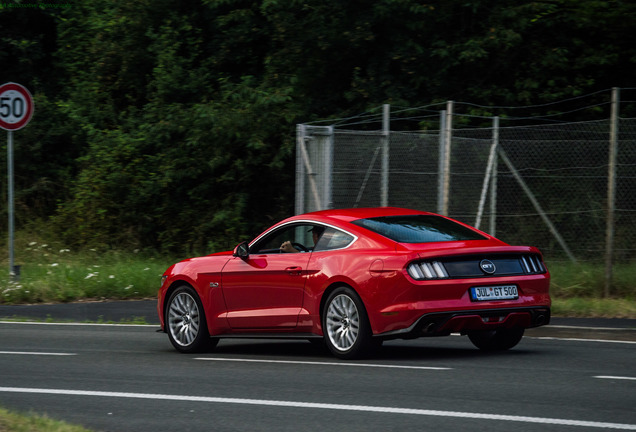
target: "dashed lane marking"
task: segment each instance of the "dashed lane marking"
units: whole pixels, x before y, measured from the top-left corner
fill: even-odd
[[[44,352],[33,352],[13,351],[0,351],[0,355],[24,355],[47,356],[74,356],[77,354],[73,353],[66,353]]]
[[[593,377],[599,379],[618,380],[625,380],[636,381],[636,377],[616,376],[595,376]]]
[[[406,369],[417,370],[452,370],[452,368],[444,367],[411,366],[407,365],[388,365],[376,364],[354,363],[322,362],[295,361],[281,360],[242,359],[211,357],[199,357],[194,360],[208,361],[231,362],[262,363],[285,364],[297,364],[319,366],[338,366],[357,367],[380,368]]]

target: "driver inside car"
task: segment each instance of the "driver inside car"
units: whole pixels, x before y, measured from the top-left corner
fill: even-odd
[[[299,253],[300,251],[293,246],[291,241],[286,241],[281,244],[280,249],[281,253]],[[315,247],[320,237],[324,231],[324,227],[315,226],[308,231],[312,233],[312,237],[313,241]]]

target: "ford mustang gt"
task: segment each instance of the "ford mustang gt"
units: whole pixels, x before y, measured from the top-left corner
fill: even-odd
[[[324,343],[337,358],[351,359],[367,354],[386,339],[465,334],[475,346],[483,350],[504,350],[514,347],[522,339],[525,329],[547,324],[550,319],[549,273],[537,248],[525,246],[512,246],[460,222],[436,214],[406,209],[380,208],[327,210],[290,217],[274,225],[251,241],[239,244],[234,250],[185,260],[169,267],[162,277],[157,306],[162,328],[177,351],[188,353],[212,349],[221,338],[237,337],[302,338]]]

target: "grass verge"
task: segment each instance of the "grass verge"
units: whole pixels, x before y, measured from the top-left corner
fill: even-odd
[[[0,432],[33,432],[37,431],[56,432],[89,432],[89,430],[79,426],[72,425],[62,422],[50,419],[45,416],[41,416],[32,414],[26,415],[19,414],[0,408]]]
[[[628,299],[601,299],[593,298],[576,297],[572,298],[557,298],[553,299],[552,308],[551,312],[552,316],[565,317],[592,318],[613,318],[636,319],[636,301]]]
[[[552,311],[553,316],[574,317],[629,318],[636,319],[636,264],[618,264],[613,267],[613,281],[610,292],[611,298],[603,298],[605,277],[605,270],[602,264],[593,263],[547,262],[551,275],[551,295],[553,300]]]
[[[155,298],[158,289],[160,277],[168,266],[182,258],[166,257],[145,253],[91,250],[71,251],[59,245],[24,241],[16,242],[16,255],[22,264],[19,282],[13,282],[8,278],[8,270],[0,271],[0,304],[26,304],[71,302],[83,300],[117,300]],[[603,264],[598,263],[547,262],[552,276],[551,289],[554,316],[636,318],[636,264],[617,264],[612,271],[614,275],[610,298],[603,298],[604,274]]]
[[[155,297],[158,289],[161,275],[174,260],[145,253],[89,250],[77,252],[47,244],[39,244],[31,241],[16,255],[21,257],[20,275],[18,281],[13,281],[9,278],[8,269],[0,273],[5,276],[0,279],[0,304],[51,303],[70,302],[89,299],[103,299],[122,300]]]

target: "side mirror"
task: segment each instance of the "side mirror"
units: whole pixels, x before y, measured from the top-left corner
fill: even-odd
[[[247,241],[245,241],[236,246],[234,250],[233,255],[235,257],[239,257],[243,259],[246,259],[249,255],[249,246]]]

